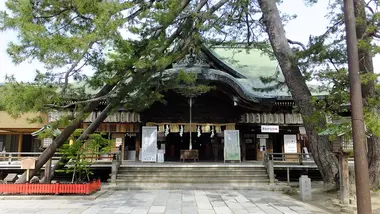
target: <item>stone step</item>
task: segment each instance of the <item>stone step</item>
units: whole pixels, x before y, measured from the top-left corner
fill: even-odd
[[[119,178],[126,177],[130,177],[149,178],[153,178],[151,177],[158,178],[180,178],[178,179],[185,178],[200,178],[198,179],[204,178],[208,178],[206,179],[213,178],[224,178],[228,179],[233,178],[246,178],[250,179],[259,178],[268,178],[268,176],[264,174],[258,175],[260,174],[252,175],[235,175],[231,174],[217,175],[206,175],[208,174],[202,175],[193,174],[191,175],[169,174],[157,175],[155,174],[118,174],[117,177]]]
[[[131,176],[150,177],[198,177],[258,177],[263,176],[267,177],[269,176],[265,173],[246,173],[242,174],[238,173],[232,173],[228,174],[222,173],[191,173],[165,173],[118,173],[117,176]]]
[[[206,181],[206,183],[210,181],[221,181],[225,182],[234,181],[257,181],[268,180],[269,178],[265,176],[257,177],[144,177],[134,176],[122,177],[118,176],[116,180],[121,180],[128,181],[137,180],[142,182],[159,181],[173,181],[185,183],[185,182],[196,183],[202,181]]]
[[[251,166],[242,166],[232,165],[220,166],[194,165],[155,165],[133,166],[124,166],[119,167],[116,183],[118,186],[125,185],[129,188],[131,187],[145,189],[152,189],[146,186],[153,186],[154,189],[156,185],[163,187],[169,187],[176,186],[185,187],[189,186],[193,189],[196,184],[205,185],[227,186],[235,188],[244,186],[246,188],[255,185],[262,185],[269,184],[269,179],[267,173],[266,168],[261,165]]]
[[[119,168],[119,172],[178,172],[176,171],[187,172],[228,172],[226,173],[235,172],[266,172],[266,168]]]
[[[265,168],[265,166],[263,165],[251,165],[247,166],[231,165],[225,165],[227,166],[221,165],[209,165],[211,166],[205,165],[195,165],[197,164],[189,165],[185,164],[181,165],[171,165],[159,164],[155,164],[153,165],[121,165],[120,168],[140,169],[152,169],[156,168],[175,169],[254,169]]]
[[[115,183],[190,183],[188,184],[195,183],[223,183],[227,184],[232,183],[240,183],[238,184],[245,183],[269,183],[269,179],[268,178],[256,179],[221,179],[223,178],[217,179],[191,179],[193,178],[183,179],[167,178],[163,179],[151,178],[150,179],[144,178],[145,179],[137,178],[117,178]]]
[[[107,186],[102,187],[102,189],[121,190],[240,190],[238,189],[245,190],[254,190],[277,191],[283,191],[290,188],[285,185],[271,185],[267,183],[207,183],[167,183],[161,182],[163,183],[125,183],[111,184]]]
[[[118,174],[122,174],[129,175],[133,174],[136,175],[237,175],[235,176],[242,175],[267,175],[266,171],[202,171],[155,171],[151,172],[147,171],[119,171]]]

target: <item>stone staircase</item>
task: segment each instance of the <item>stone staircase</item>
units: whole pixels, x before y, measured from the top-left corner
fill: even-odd
[[[129,189],[184,189],[188,188],[195,189],[233,189],[242,188],[246,189],[252,187],[266,186],[269,184],[269,180],[266,169],[262,164],[214,164],[184,165],[176,164],[172,165],[166,164],[149,164],[145,165],[141,164],[139,165],[121,165],[118,172],[116,180],[116,185],[118,189],[122,188]]]

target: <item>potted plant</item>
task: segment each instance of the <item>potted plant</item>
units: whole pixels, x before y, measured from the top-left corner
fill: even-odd
[[[103,138],[101,134],[95,133],[89,135],[88,139],[83,141],[74,140],[72,144],[67,143],[62,146],[60,152],[70,160],[66,168],[62,170],[66,173],[71,174],[72,172],[72,183],[77,182],[83,182],[90,181],[90,176],[93,174],[90,170],[90,166],[97,161],[98,157],[103,154],[110,152],[114,142],[110,140]],[[78,132],[74,133],[74,138],[78,133]]]

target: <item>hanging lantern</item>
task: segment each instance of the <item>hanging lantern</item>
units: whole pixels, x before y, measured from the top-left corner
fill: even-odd
[[[214,126],[211,126],[211,133],[210,138],[213,138],[215,135],[215,130]]]
[[[183,125],[179,125],[179,130],[180,128],[179,133],[179,134],[182,138],[184,130],[184,129]]]
[[[168,125],[164,125],[164,130],[165,138],[170,132],[170,126]]]

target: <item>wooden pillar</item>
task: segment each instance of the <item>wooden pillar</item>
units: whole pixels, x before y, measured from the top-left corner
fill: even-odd
[[[139,135],[136,135],[136,140],[135,141],[136,145],[135,143],[136,150],[135,161],[139,161],[139,157],[140,147],[140,140]]]
[[[22,152],[22,145],[23,141],[22,143],[23,133],[21,133],[19,134],[18,145],[18,152],[20,152],[18,153]],[[20,159],[21,155],[19,153],[18,156]]]
[[[241,150],[242,157],[242,161],[246,161],[246,142],[243,136],[243,133],[240,138]]]

